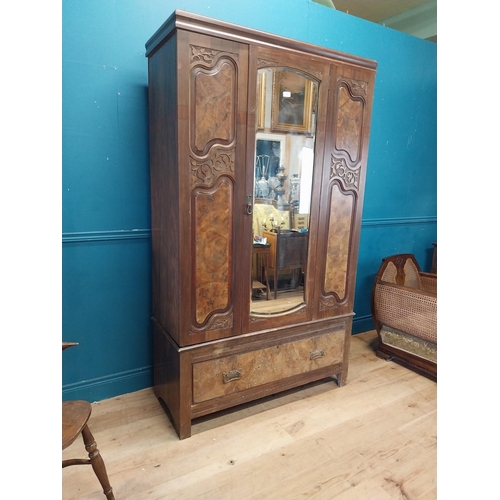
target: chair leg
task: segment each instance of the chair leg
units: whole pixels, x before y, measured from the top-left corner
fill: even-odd
[[[86,424],[82,430],[82,435],[85,447],[89,455],[91,465],[102,487],[107,500],[115,500],[111,485],[110,485],[104,462],[99,452],[94,438],[87,425]]]

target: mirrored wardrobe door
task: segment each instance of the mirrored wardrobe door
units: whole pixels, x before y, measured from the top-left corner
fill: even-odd
[[[270,57],[259,59],[260,66],[257,70],[255,135],[252,182],[253,211],[252,218],[251,298],[250,303],[251,321],[259,323],[266,319],[275,324],[284,324],[292,322],[303,314],[309,320],[314,291],[308,289],[307,283],[312,283],[314,279],[316,257],[314,247],[317,236],[315,229],[319,209],[318,205],[321,174],[315,171],[323,165],[317,159],[318,150],[321,158],[326,112],[327,85],[323,80],[324,75],[328,76],[328,67],[321,62],[302,63],[295,58],[281,56],[281,60]],[[318,122],[323,130],[318,131]]]

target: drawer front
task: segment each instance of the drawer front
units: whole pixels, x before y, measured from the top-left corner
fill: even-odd
[[[262,385],[336,364],[341,363],[343,359],[345,336],[345,330],[340,330],[330,334],[283,344],[262,349],[193,364],[193,402],[198,403]]]

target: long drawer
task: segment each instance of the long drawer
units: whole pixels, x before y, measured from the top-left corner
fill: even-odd
[[[337,364],[342,362],[344,353],[345,335],[345,330],[341,329],[327,334],[233,355],[230,355],[193,364],[193,403],[198,403],[280,380]]]

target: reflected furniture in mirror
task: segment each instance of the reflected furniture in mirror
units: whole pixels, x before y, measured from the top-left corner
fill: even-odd
[[[283,271],[287,270],[291,272],[291,284],[287,288],[297,290],[302,280],[302,275],[306,272],[307,258],[308,236],[307,232],[284,231],[275,232],[264,231],[263,235],[271,245],[269,263],[269,267],[273,275],[273,284],[274,298],[277,299],[279,279]],[[300,296],[299,304],[303,302],[303,298]],[[299,272],[298,277],[296,273],[297,269]]]
[[[255,257],[255,267],[256,271],[254,276],[252,279],[252,293],[258,297],[260,291],[265,290],[266,300],[270,299],[269,267],[271,247],[270,243],[253,243],[253,254]]]
[[[253,210],[253,231],[255,235],[262,235],[263,231],[280,228],[282,230],[287,230],[291,229],[290,211],[282,207],[278,207],[276,202],[268,199],[260,199],[256,198],[254,201]]]
[[[181,440],[191,435],[191,420],[229,407],[331,376],[341,387],[347,380],[357,261],[376,63],[364,58],[177,10],[146,43],[148,70],[151,192],[154,391],[164,403]],[[259,256],[253,241],[265,242],[269,230],[269,266],[274,265],[266,280]],[[291,291],[281,293],[280,279],[288,274]],[[263,293],[254,293],[253,281],[259,281]],[[273,296],[267,301],[267,287],[273,283]]]
[[[437,274],[422,272],[413,254],[399,254],[383,259],[375,279],[372,294],[372,313],[378,336],[377,356],[389,360],[393,360],[422,373],[435,380],[437,379]]]

